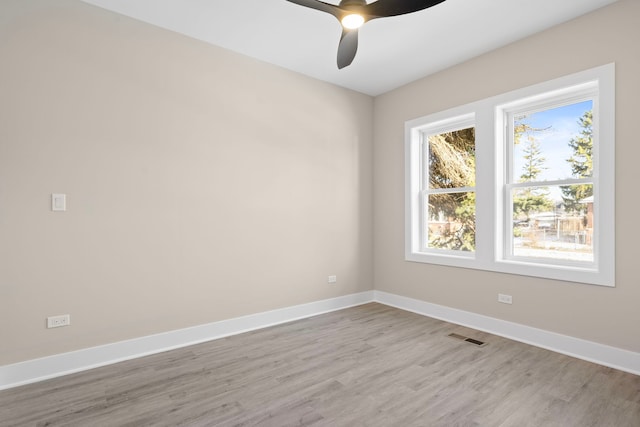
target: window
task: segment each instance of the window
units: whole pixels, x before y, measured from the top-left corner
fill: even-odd
[[[406,260],[481,269],[609,286],[614,285],[614,66],[611,64],[406,122]]]
[[[506,223],[507,249],[507,258],[537,259],[543,258],[548,262],[558,261],[562,264],[571,261],[578,263],[594,263],[593,243],[595,222],[593,216],[593,108],[597,94],[592,90],[584,94],[584,99],[573,100],[568,104],[564,104],[565,98],[553,99],[541,106],[522,106],[504,110],[508,130],[507,139],[508,146],[506,164],[508,170],[505,189],[508,199],[506,204],[507,214],[513,220]]]
[[[449,123],[437,124],[421,130],[420,145],[422,164],[420,171],[421,175],[421,197],[424,210],[424,226],[421,232],[421,246],[423,250],[471,252],[475,251],[475,131],[473,125],[473,117],[460,117]]]

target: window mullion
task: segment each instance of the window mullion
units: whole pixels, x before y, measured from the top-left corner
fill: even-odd
[[[563,186],[575,185],[588,184],[592,184],[594,181],[593,177],[589,177],[587,178],[576,178],[560,180],[538,181],[530,181],[524,182],[510,183],[506,184],[508,188],[515,188],[538,187]]]
[[[456,193],[475,192],[475,187],[455,187],[453,188],[443,188],[429,189],[427,190],[429,194],[451,194]]]

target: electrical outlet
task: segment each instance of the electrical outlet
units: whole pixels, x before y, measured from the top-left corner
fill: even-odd
[[[513,300],[511,295],[502,294],[498,294],[498,302],[508,304],[512,304]]]
[[[328,277],[328,283],[336,283],[337,281],[337,276],[335,275],[331,275],[329,276]]]
[[[70,325],[70,314],[65,314],[67,315],[63,315],[47,317],[47,328],[54,328],[66,326]]]

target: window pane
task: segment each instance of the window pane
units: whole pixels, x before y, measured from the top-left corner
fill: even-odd
[[[475,251],[475,192],[462,192],[460,193],[432,194],[428,196],[428,214],[427,222],[428,248],[468,251]]]
[[[582,102],[527,114],[514,115],[513,155],[512,182],[523,182],[557,180],[576,178],[583,178],[592,176],[592,149],[593,145],[592,130],[592,116],[593,100]]]
[[[582,185],[516,188],[512,192],[513,214],[512,243],[514,256],[590,262],[594,261],[593,254],[593,237],[594,229],[593,206],[593,184]]]
[[[429,148],[428,156],[429,160],[429,188],[435,189],[440,188],[452,188],[471,187],[475,186],[475,127],[463,129],[428,136]]]

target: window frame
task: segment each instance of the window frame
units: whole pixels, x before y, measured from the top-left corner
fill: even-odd
[[[595,177],[598,164],[594,168],[594,174],[587,178],[568,178],[556,180],[540,181],[533,181],[522,183],[514,181],[513,161],[514,157],[513,149],[514,121],[514,115],[518,114],[539,112],[588,100],[592,101],[592,111],[595,118],[593,125],[594,153],[599,145],[599,139],[597,133],[599,119],[598,84],[594,80],[585,84],[567,88],[553,92],[543,99],[531,103],[526,99],[521,99],[516,102],[498,107],[498,114],[502,114],[505,126],[503,157],[503,165],[505,173],[502,185],[504,189],[503,198],[504,218],[513,218],[513,201],[511,189],[519,188],[550,186],[561,186],[581,184],[591,184],[596,193]],[[504,239],[503,246],[503,258],[508,261],[561,266],[575,266],[592,269],[597,265],[597,244],[593,243],[594,255],[594,260],[589,262],[581,261],[559,260],[551,258],[542,259],[513,255],[513,221],[504,221],[502,233]],[[594,239],[596,239],[600,221],[595,217],[595,232]],[[597,164],[597,154],[594,158]]]
[[[436,113],[405,122],[405,260],[409,261],[477,269],[612,287],[615,282],[615,66],[611,63]],[[508,168],[507,156],[511,155],[507,130],[507,113],[524,107],[531,108],[567,104],[588,98],[593,100],[594,121],[593,126],[593,175],[587,179],[594,187],[594,263],[510,256],[509,246],[512,234],[512,216],[508,205],[507,178],[514,176]],[[421,246],[426,218],[420,197],[423,161],[420,144],[421,136],[425,130],[451,128],[463,117],[474,117],[476,153],[476,252],[445,251],[441,249],[426,251]],[[557,181],[547,181],[546,185],[556,185]]]
[[[475,251],[462,251],[429,247],[429,233],[428,231],[430,222],[428,218],[428,200],[429,195],[438,194],[465,193],[476,191],[476,187],[459,187],[435,189],[430,187],[429,182],[429,138],[430,136],[475,127],[475,114],[466,114],[457,117],[453,117],[449,120],[434,123],[420,127],[419,131],[420,135],[419,139],[420,161],[420,193],[421,225],[419,247],[421,252],[438,254],[468,258],[474,258]]]
[[[425,165],[427,154],[423,148],[426,142],[423,135],[442,133],[455,128],[459,129],[472,126],[477,128],[475,112],[465,106],[408,122],[405,127],[406,142],[405,161],[412,173],[406,173],[406,227],[408,231],[405,239],[406,247],[405,254],[408,261],[424,262],[428,259],[436,260],[438,264],[457,266],[470,266],[469,262],[476,258],[477,246],[475,252],[447,250],[427,247],[425,228],[429,225],[425,221],[427,211],[422,201],[426,195],[424,187],[428,187],[428,173],[425,173]],[[477,199],[477,166],[476,168],[476,201]],[[476,160],[477,158],[477,135],[476,137]]]

